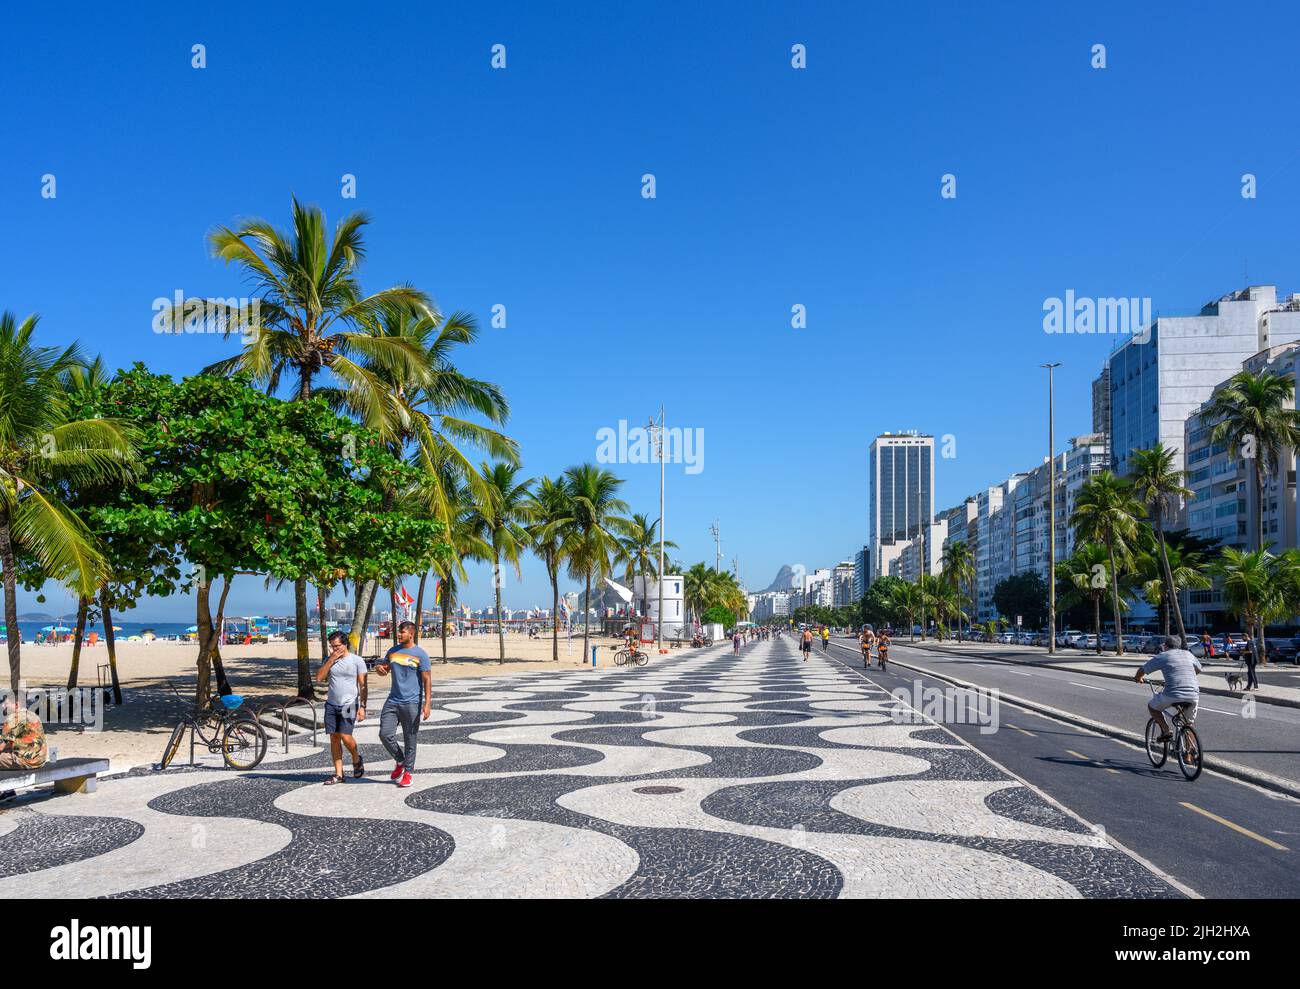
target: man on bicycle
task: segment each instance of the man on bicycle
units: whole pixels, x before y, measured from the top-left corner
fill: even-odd
[[[1169,727],[1162,712],[1177,704],[1189,704],[1183,719],[1190,725],[1195,719],[1200,691],[1197,675],[1203,667],[1191,652],[1180,648],[1180,639],[1169,635],[1164,641],[1165,649],[1137,670],[1134,679],[1141,684],[1147,675],[1159,671],[1163,673],[1164,681],[1163,689],[1149,700],[1148,707],[1151,716],[1159,726],[1161,734],[1157,741],[1166,743],[1171,737]]]

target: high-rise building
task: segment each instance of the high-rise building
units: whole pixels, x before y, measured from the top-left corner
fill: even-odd
[[[870,450],[870,579],[889,572],[889,562],[900,554],[903,546],[918,535],[922,524],[931,520],[934,514],[933,487],[934,479],[933,436],[912,432],[880,434],[872,443]]]
[[[1185,421],[1208,399],[1216,386],[1241,369],[1243,362],[1261,351],[1300,340],[1300,293],[1279,304],[1275,286],[1265,285],[1238,290],[1204,306],[1197,315],[1188,317],[1158,317],[1148,331],[1128,339],[1111,354],[1108,362],[1111,398],[1110,435],[1113,469],[1122,476],[1128,473],[1131,452],[1153,446],[1158,440],[1175,453],[1173,468],[1184,469]]]
[[[850,561],[845,561],[835,566],[833,570],[833,606],[837,608],[854,605],[858,602],[859,598],[854,597],[854,564]]]

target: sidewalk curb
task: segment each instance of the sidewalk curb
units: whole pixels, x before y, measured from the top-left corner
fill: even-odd
[[[926,644],[910,643],[898,643],[911,648],[937,653],[943,655],[974,658],[1011,665],[1030,666],[1111,679],[1131,681],[1133,676],[1099,670],[1092,670],[1051,662],[1023,662],[998,656],[982,656],[954,651],[946,648]],[[1257,703],[1265,703],[1277,706],[1300,709],[1300,701],[1287,698],[1271,698],[1257,693],[1254,698]],[[1201,687],[1201,693],[1239,700],[1246,695],[1219,688]]]
[[[1140,735],[1036,702],[1022,699],[998,690],[999,698],[1012,704],[1068,724],[1087,729],[1144,749],[1145,741]],[[1205,769],[1300,800],[1300,783],[1233,763],[1207,759]],[[891,664],[925,676],[929,676],[967,689],[988,690],[975,684],[942,674],[912,666],[900,661],[891,659]]]

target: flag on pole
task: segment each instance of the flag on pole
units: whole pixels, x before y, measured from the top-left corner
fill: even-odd
[[[399,605],[405,607],[410,605],[414,602],[414,598],[409,594],[403,585],[399,589],[396,599]]]
[[[435,591],[435,603],[441,606],[443,601],[444,585],[443,579],[439,578],[436,580]]]

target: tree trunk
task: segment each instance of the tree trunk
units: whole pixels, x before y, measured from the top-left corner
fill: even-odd
[[[1107,546],[1111,570],[1110,575],[1111,581],[1116,643],[1115,650],[1116,657],[1124,655],[1118,584],[1118,575],[1115,562],[1113,539],[1107,539]]]
[[[550,576],[553,590],[552,627],[553,653],[553,662],[558,663],[558,630],[559,626],[558,607],[558,564],[550,569]]]
[[[329,655],[328,634],[326,619],[326,589],[318,584],[317,593],[318,615],[322,662],[326,661]]]
[[[367,624],[370,611],[373,604],[377,583],[372,580],[362,580],[355,583],[355,595],[353,623],[349,633],[349,643],[351,651],[360,655],[364,644]]]
[[[18,625],[16,605],[16,566],[7,513],[0,517],[0,564],[3,568],[4,590],[4,608],[7,633],[7,646],[10,674],[10,686],[13,694],[17,696],[21,679],[20,652],[21,631]]]
[[[1101,625],[1100,594],[1093,594],[1094,608],[1095,634],[1096,641],[1095,646],[1096,655],[1101,656],[1101,642],[1100,642],[1102,627]]]
[[[1262,463],[1258,454],[1253,460],[1255,482],[1257,510],[1257,526],[1258,540],[1257,549],[1263,549],[1265,545],[1264,502]]]
[[[295,635],[297,666],[297,696],[311,699],[314,695],[310,665],[310,650],[308,629],[309,621],[307,602],[306,578],[295,581],[294,587],[295,615]]]
[[[1172,610],[1182,649],[1187,649],[1187,637],[1177,589],[1174,582],[1169,562],[1163,525],[1163,509],[1161,505],[1156,514],[1156,531],[1165,583],[1168,609]],[[1166,626],[1166,636],[1170,631]]]
[[[426,569],[420,579],[417,592],[415,626],[416,624],[415,639],[416,643],[418,644],[422,628],[423,612],[423,601],[427,580],[428,572]]]
[[[445,665],[447,661],[447,645],[448,627],[450,618],[451,598],[451,577],[443,578],[441,598],[442,622],[441,633],[442,661]]]
[[[115,642],[108,587],[104,585],[101,589],[100,596],[101,609],[105,633],[106,648],[109,662],[114,701],[115,705],[121,705],[123,701],[117,669]]]
[[[213,670],[216,676],[218,693],[222,696],[227,696],[234,693],[225,674],[221,652],[222,640],[224,636],[224,611],[231,584],[232,578],[228,576],[224,582],[222,592],[220,596],[217,614],[213,624],[214,645],[211,652],[211,659]]]
[[[74,646],[67,686],[67,690],[72,690],[77,686],[79,675],[79,663],[85,631],[89,601],[84,595],[79,595],[77,618],[74,639]]]
[[[499,652],[499,664],[504,664],[505,659],[504,628],[501,599],[501,585],[500,552],[495,544],[493,548],[494,556],[494,575],[495,611],[498,628]]]
[[[213,634],[209,603],[210,592],[207,580],[199,580],[196,589],[196,623],[199,645],[197,664],[196,705],[201,707],[206,705],[210,696],[211,651]]]
[[[390,636],[394,647],[397,643],[397,634],[398,616],[396,596],[396,580],[390,586]]]
[[[585,664],[589,655],[589,634],[590,630],[589,621],[591,579],[592,575],[590,570],[586,570],[585,577],[584,618],[584,628],[582,662]]]

